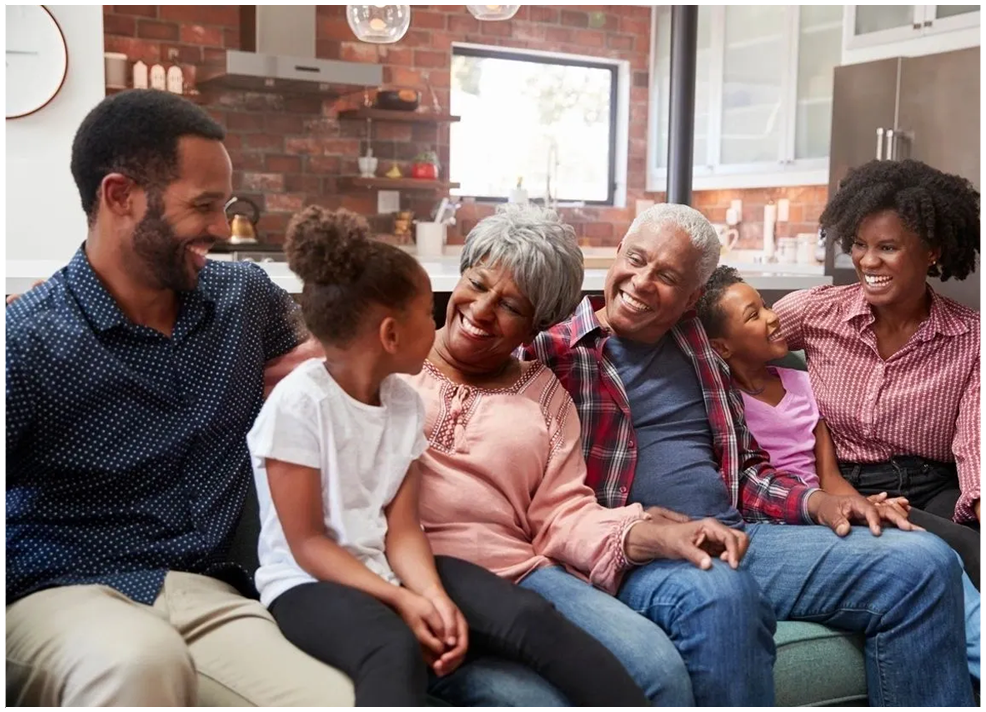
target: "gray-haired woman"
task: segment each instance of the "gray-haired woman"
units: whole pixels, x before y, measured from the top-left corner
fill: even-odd
[[[579,301],[583,278],[583,259],[570,226],[563,224],[553,212],[534,207],[507,206],[480,222],[469,234],[461,259],[461,278],[450,297],[446,319],[422,372],[409,380],[425,400],[425,431],[430,447],[418,462],[423,472],[419,515],[434,551],[476,563],[549,599],[563,614],[613,651],[651,700],[660,705],[693,705],[689,674],[669,638],[661,629],[611,596],[631,562],[627,551],[641,552],[646,558],[676,556],[682,551],[662,510],[646,513],[639,505],[610,509],[601,506],[585,481],[585,464],[581,453],[579,419],[571,399],[550,369],[537,362],[520,362],[512,353],[535,334],[569,316]]]

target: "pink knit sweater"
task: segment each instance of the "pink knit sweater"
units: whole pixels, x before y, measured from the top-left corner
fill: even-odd
[[[424,399],[426,410],[425,431],[430,446],[419,461],[423,471],[420,514],[434,553],[468,560],[515,582],[540,567],[561,564],[572,573],[613,594],[629,565],[622,548],[629,527],[646,516],[639,504],[611,510],[600,505],[585,481],[585,465],[581,451],[578,415],[571,398],[548,368],[532,361],[512,388],[490,390],[454,384],[429,362],[419,375],[407,379]]]

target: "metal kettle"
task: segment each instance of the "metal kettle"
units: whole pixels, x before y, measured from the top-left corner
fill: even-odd
[[[257,242],[257,226],[260,216],[260,209],[254,202],[246,198],[239,198],[235,197],[226,204],[226,214],[230,227],[231,236],[229,242],[233,244],[251,244]],[[249,211],[244,211],[241,205],[248,206]]]

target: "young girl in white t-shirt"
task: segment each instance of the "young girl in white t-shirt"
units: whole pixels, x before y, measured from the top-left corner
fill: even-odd
[[[834,445],[819,411],[808,375],[805,371],[772,366],[770,362],[784,358],[789,352],[776,314],[765,305],[759,292],[743,280],[735,268],[720,265],[710,278],[696,309],[713,347],[729,366],[733,382],[743,399],[747,426],[759,445],[764,449],[774,467],[799,477],[805,484],[838,495],[857,494],[855,488],[841,476]],[[915,524],[939,536],[956,550],[967,571],[963,576],[969,670],[977,681],[980,677],[979,533],[911,506],[905,498],[889,498],[885,492],[868,496],[887,523],[905,528]]]
[[[419,475],[415,462],[428,446],[424,434],[424,407],[415,391],[395,374],[418,374],[434,340],[433,299],[429,278],[417,261],[399,248],[369,239],[365,220],[347,211],[330,212],[315,205],[297,214],[289,226],[286,250],[289,266],[304,282],[300,305],[307,325],[326,355],[301,364],[275,386],[247,437],[260,504],[261,529],[256,587],[286,637],[307,653],[352,677],[358,706],[424,705],[431,680],[455,674],[467,655],[492,655],[527,664],[578,705],[647,705],[647,699],[609,651],[559,614],[544,599],[463,560],[433,556],[418,520]]]

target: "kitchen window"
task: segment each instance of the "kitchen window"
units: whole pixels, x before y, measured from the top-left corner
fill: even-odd
[[[452,58],[450,110],[462,120],[450,125],[450,180],[462,184],[452,194],[494,201],[507,200],[519,182],[531,200],[565,204],[612,205],[618,200],[617,171],[618,106],[620,102],[621,64],[568,55],[511,51],[483,47],[455,45]]]
[[[827,184],[834,69],[841,61],[843,6],[769,6],[745,5],[715,6],[701,5],[698,12],[698,26],[693,169],[694,190]],[[648,191],[665,191],[667,181],[668,135],[670,87],[670,6],[659,6],[652,11],[652,61],[649,128]]]

